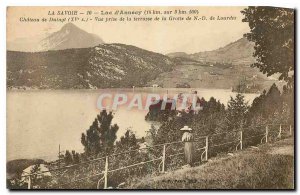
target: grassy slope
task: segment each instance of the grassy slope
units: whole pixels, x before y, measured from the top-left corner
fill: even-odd
[[[294,189],[294,155],[293,139],[285,139],[273,144],[266,144],[261,146],[257,149],[251,149],[249,148],[243,151],[240,151],[231,156],[224,155],[223,157],[217,157],[210,160],[204,165],[192,168],[179,170],[155,177],[144,178],[139,182],[127,187],[142,189],[148,188],[155,189]]]
[[[176,87],[176,84],[185,83],[189,83],[192,88],[208,88],[229,89],[236,86],[245,76],[247,80],[247,84],[251,85],[254,83],[258,85],[263,89],[267,89],[275,82],[278,86],[283,85],[276,80],[267,77],[256,69],[242,65],[238,66],[233,66],[232,69],[227,67],[217,66],[212,67],[208,66],[204,66],[188,64],[180,64],[182,65],[175,66],[174,70],[160,74],[157,78],[149,83],[149,85],[156,84],[165,87]],[[257,75],[257,79],[253,80],[253,75]]]

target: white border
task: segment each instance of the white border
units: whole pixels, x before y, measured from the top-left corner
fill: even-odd
[[[6,7],[9,6],[76,6],[157,6],[227,6],[243,6],[256,5],[294,8],[299,9],[300,0],[291,0],[287,1],[279,0],[211,0],[204,1],[196,0],[156,0],[83,0],[50,0],[46,1],[38,0],[0,0],[0,35],[1,39],[0,50],[1,59],[0,72],[0,118],[1,132],[0,141],[1,145],[0,150],[1,165],[0,172],[0,177],[1,185],[0,192],[1,194],[18,193],[23,193],[25,192],[11,192],[6,189],[6,119],[6,49]],[[70,191],[58,192],[54,192],[59,194],[68,193],[74,193]],[[260,194],[271,193],[273,192],[253,192],[259,195]],[[153,192],[157,194],[174,193],[172,192]],[[297,81],[297,91],[299,91],[299,84]],[[299,13],[297,13],[297,21],[299,21]],[[297,185],[299,188],[299,177],[297,180]],[[26,194],[32,194],[35,192],[26,192]],[[202,194],[208,192],[197,192]],[[297,53],[299,56],[299,51],[297,48]],[[87,192],[77,192],[83,194]],[[297,140],[299,140],[299,132],[298,135]],[[146,192],[137,192],[141,194]],[[215,194],[218,192],[209,192]],[[296,75],[299,75],[298,70]],[[226,193],[232,193],[231,191]],[[42,193],[41,191],[37,193]]]

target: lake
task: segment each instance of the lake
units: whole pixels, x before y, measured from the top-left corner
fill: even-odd
[[[52,160],[57,159],[59,143],[61,146],[61,150],[75,150],[79,152],[83,152],[83,147],[80,142],[81,134],[86,131],[100,112],[97,106],[97,101],[99,96],[104,93],[123,93],[132,96],[140,92],[144,98],[148,93],[163,94],[175,94],[189,92],[192,90],[197,90],[199,98],[204,97],[207,101],[211,96],[215,98],[226,105],[231,96],[237,95],[230,90],[222,89],[197,89],[185,88],[181,89],[177,88],[137,88],[135,89],[116,89],[82,90],[49,90],[7,91],[7,161],[22,158],[41,158],[47,160]],[[127,110],[125,105],[115,111],[113,122],[117,124],[120,128],[117,134],[118,138],[124,134],[127,128],[131,128],[136,133],[137,137],[145,136],[146,132],[151,127],[151,122],[145,121],[145,116],[148,111],[135,109]],[[245,94],[245,99],[251,104],[254,98],[260,94]]]

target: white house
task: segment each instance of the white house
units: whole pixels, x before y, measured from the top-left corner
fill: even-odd
[[[38,166],[38,171],[34,172],[37,173],[41,173],[37,175],[37,178],[41,178],[47,176],[51,176],[51,173],[50,173],[48,168],[44,165],[46,164],[40,164],[38,165],[32,165],[23,170],[22,175],[21,173],[22,179],[23,182],[27,182],[29,181],[29,177],[25,177],[33,173],[34,169],[35,166]]]

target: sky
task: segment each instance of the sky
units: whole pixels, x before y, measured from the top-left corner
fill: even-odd
[[[166,54],[172,52],[179,52],[194,53],[202,51],[210,51],[242,38],[243,34],[249,32],[249,28],[248,24],[241,21],[244,16],[239,12],[245,7],[80,7],[9,7],[7,10],[7,42],[18,38],[31,37],[33,38],[42,34],[58,31],[66,23],[58,22],[20,22],[20,17],[40,18],[42,17],[49,18],[48,12],[51,11],[57,12],[59,10],[79,10],[80,12],[93,11],[107,11],[124,10],[129,11],[146,10],[159,10],[163,11],[168,10],[186,10],[197,9],[199,12],[199,16],[205,16],[208,18],[211,16],[217,17],[232,16],[236,17],[236,20],[181,21],[151,22],[122,22],[118,21],[105,23],[106,22],[89,21],[91,22],[72,22],[78,27],[90,33],[96,34],[102,38],[106,43],[120,43],[132,45],[155,52]],[[64,16],[52,16],[55,17],[66,17]]]

